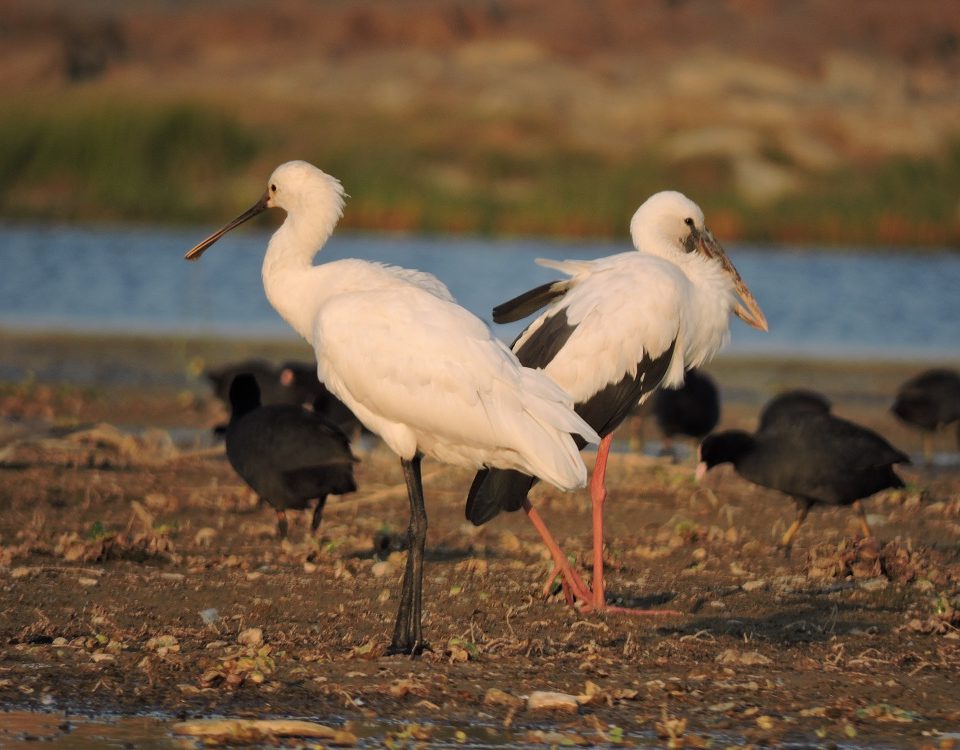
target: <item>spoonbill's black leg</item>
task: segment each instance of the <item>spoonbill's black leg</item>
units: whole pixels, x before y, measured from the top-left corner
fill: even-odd
[[[423,640],[421,627],[422,615],[422,584],[425,543],[428,521],[424,503],[421,476],[421,457],[418,453],[411,461],[402,460],[410,503],[410,520],[408,528],[408,557],[402,585],[400,602],[393,637],[386,653],[416,655],[420,653],[427,647]]]

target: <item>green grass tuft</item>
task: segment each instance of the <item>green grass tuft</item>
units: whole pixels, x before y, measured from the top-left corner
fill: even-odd
[[[191,105],[156,107],[110,105],[81,107],[54,113],[39,114],[7,106],[0,114],[0,141],[7,145],[0,155],[0,211],[6,214],[75,219],[119,219],[156,220],[162,216],[186,221],[202,218],[222,205],[218,198],[198,190],[198,186],[214,179],[229,179],[253,160],[263,145],[254,132],[227,115]]]

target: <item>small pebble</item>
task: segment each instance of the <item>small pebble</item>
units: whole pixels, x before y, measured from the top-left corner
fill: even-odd
[[[384,577],[391,574],[394,569],[393,565],[388,561],[380,561],[373,564],[371,568],[371,572],[374,577]]]
[[[506,553],[510,553],[519,551],[521,547],[519,539],[512,531],[503,531],[500,535],[499,544]]]
[[[534,691],[528,696],[527,703],[527,711],[547,710],[558,711],[569,713],[576,713],[579,709],[579,702],[575,696],[563,693],[551,691]]]
[[[211,527],[203,527],[197,531],[194,537],[194,542],[199,546],[210,546],[217,536],[217,530]]]
[[[489,688],[486,692],[484,699],[484,704],[490,706],[505,706],[513,708],[517,708],[523,704],[522,699],[498,688]]]
[[[773,664],[772,660],[756,651],[742,652],[731,648],[724,651],[716,657],[716,661],[722,664],[729,664],[751,666]]]
[[[237,637],[237,641],[240,645],[253,646],[260,646],[263,642],[263,631],[259,628],[254,627],[252,628],[248,628],[240,632]]]

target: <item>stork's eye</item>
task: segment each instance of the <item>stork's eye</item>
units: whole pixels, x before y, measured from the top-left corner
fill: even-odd
[[[277,188],[275,184],[271,184],[270,186],[270,190],[272,193],[276,193],[277,189]]]
[[[684,220],[685,224],[689,227],[693,228],[695,224],[694,220],[690,217],[689,217]]]

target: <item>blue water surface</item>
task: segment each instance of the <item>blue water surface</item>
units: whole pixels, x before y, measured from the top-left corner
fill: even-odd
[[[261,285],[260,266],[270,230],[259,227],[240,229],[220,241],[196,263],[183,261],[183,253],[211,229],[123,228],[90,228],[49,225],[0,225],[0,328],[11,330],[52,330],[86,332],[212,334],[238,337],[296,337],[267,303]],[[910,253],[885,250],[848,252],[730,245],[727,250],[761,304],[769,320],[770,333],[759,333],[734,319],[730,352],[744,354],[939,359],[960,357],[960,254],[947,252]],[[516,240],[352,234],[335,234],[318,259],[322,261],[351,257],[382,261],[430,271],[446,283],[460,302],[489,323],[491,307],[533,286],[558,278],[557,272],[534,265],[534,258],[593,258],[630,249],[627,242]],[[496,326],[499,336],[509,341],[521,326]]]

